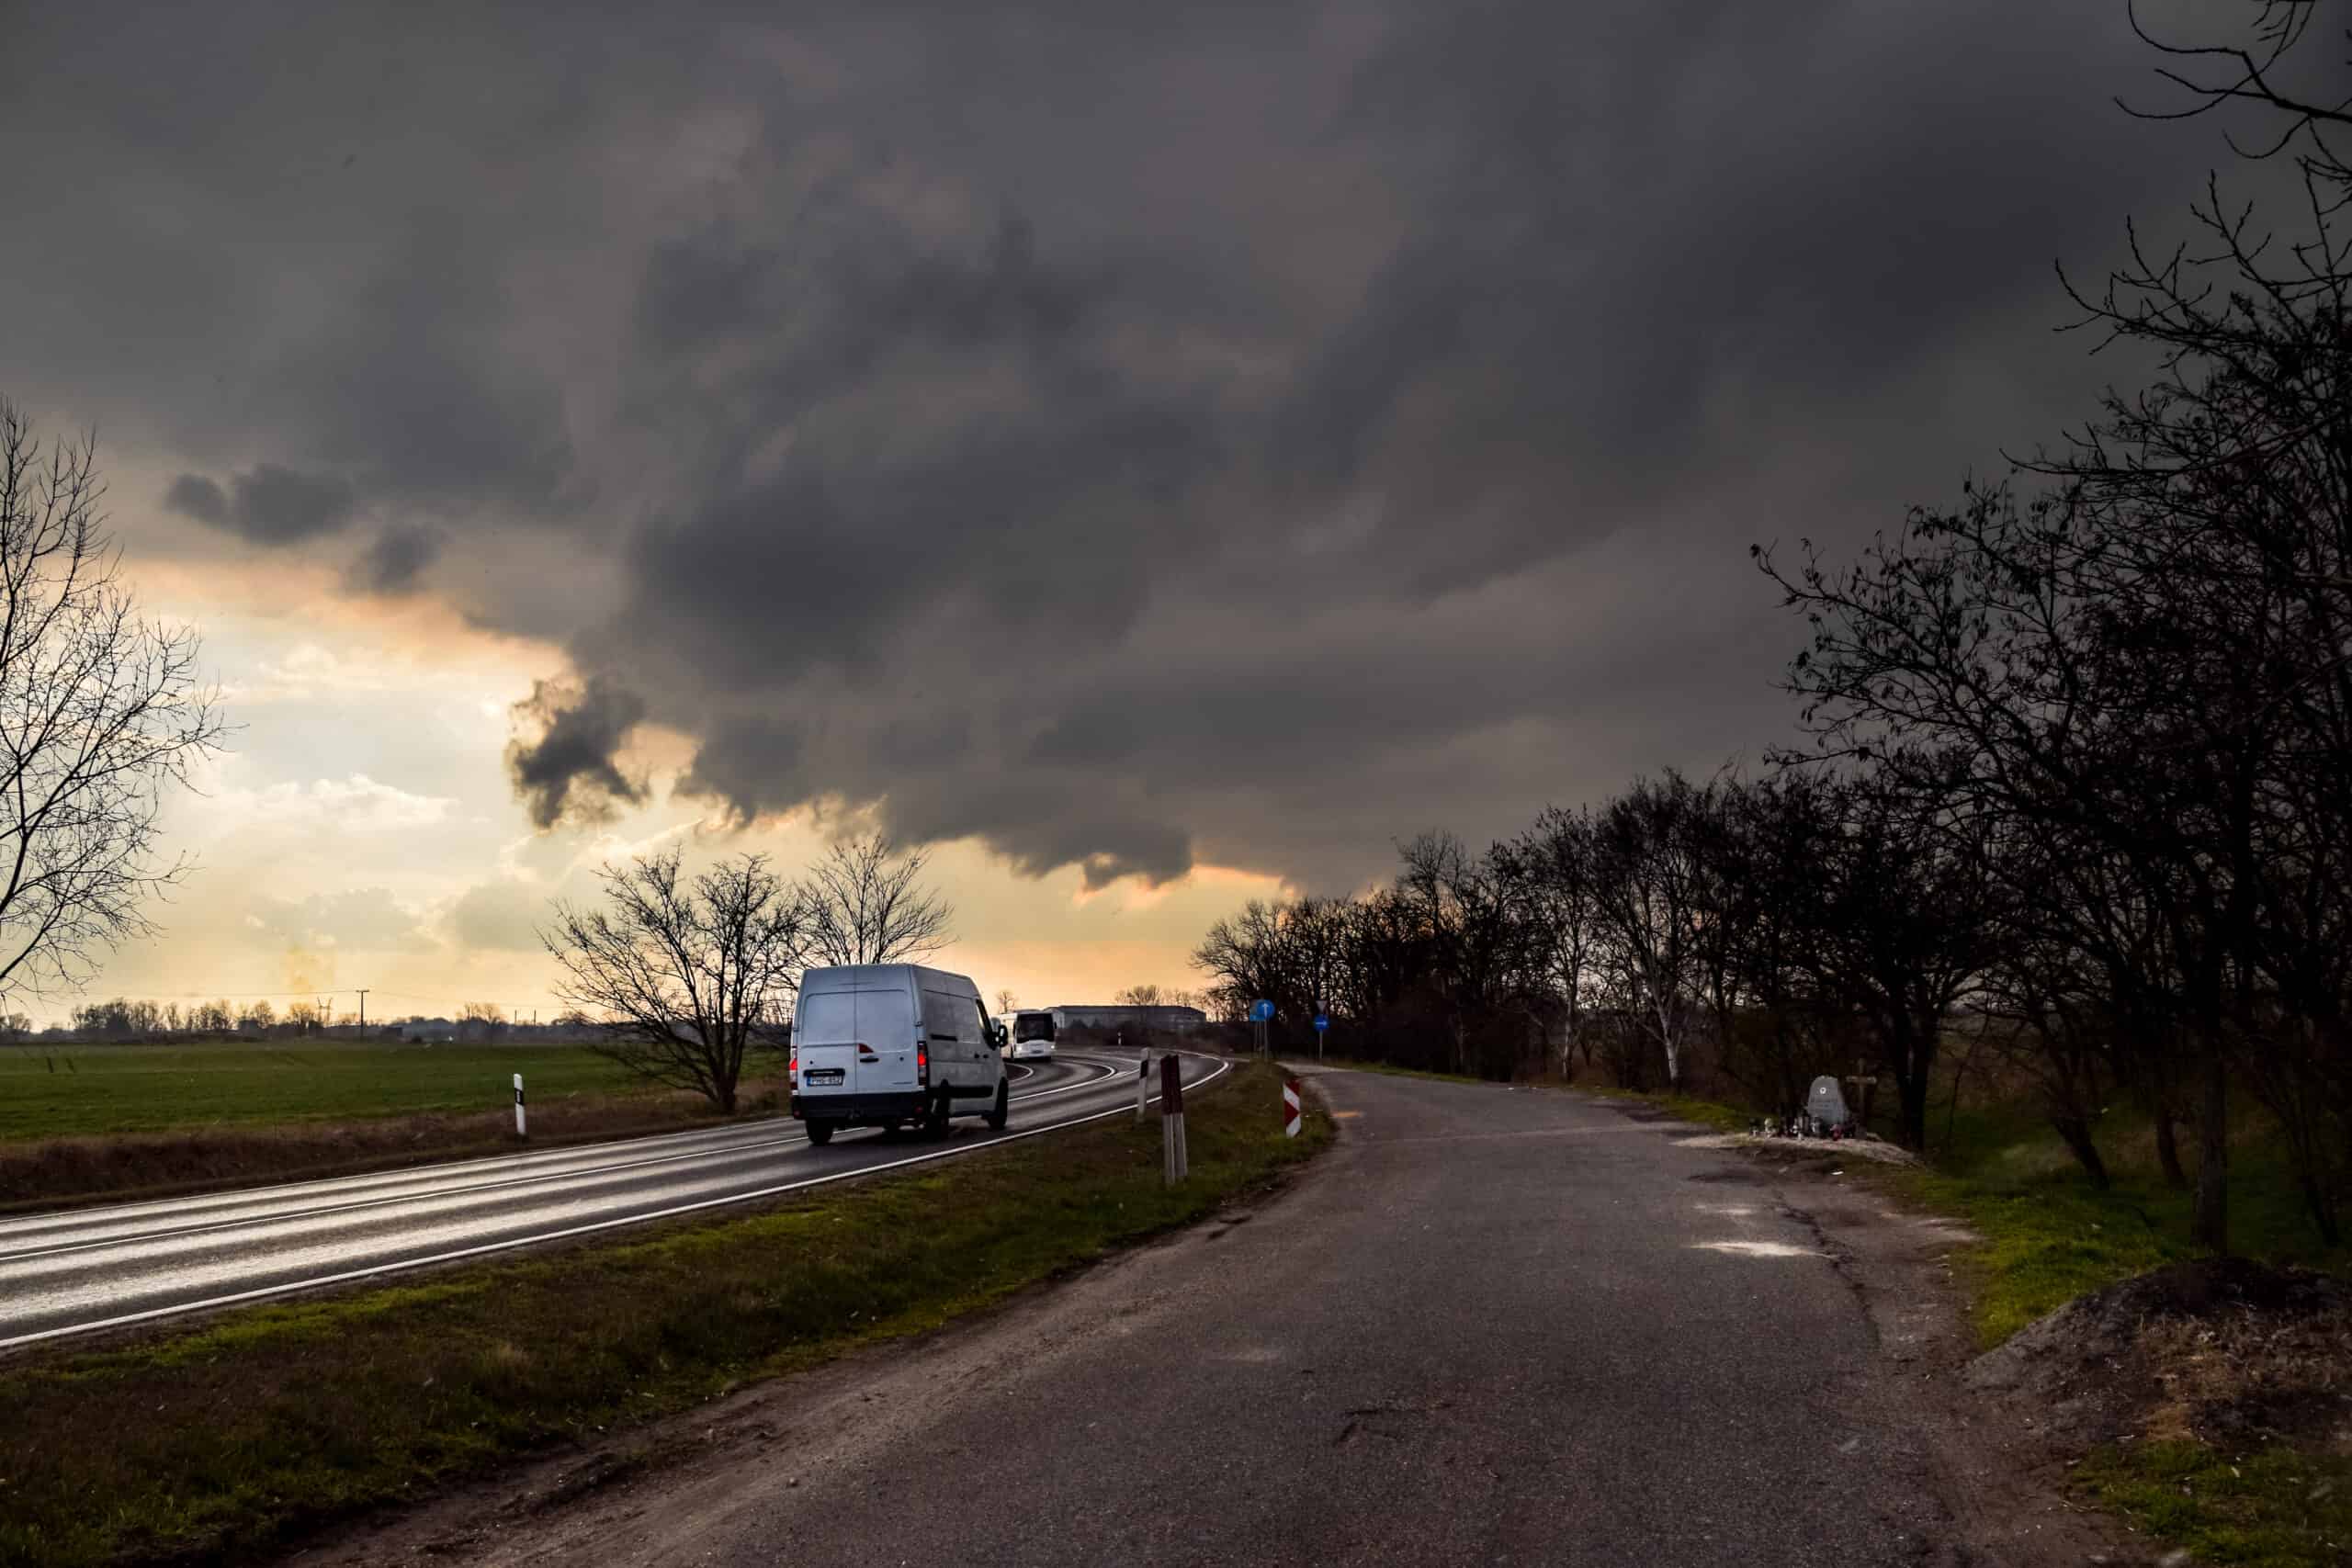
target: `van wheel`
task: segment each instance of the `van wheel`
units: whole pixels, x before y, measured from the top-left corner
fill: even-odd
[[[948,1133],[951,1114],[949,1097],[944,1092],[932,1101],[926,1111],[923,1123],[925,1132],[933,1137],[944,1136]]]
[[[828,1122],[810,1121],[806,1123],[807,1135],[811,1145],[817,1146],[824,1146],[830,1144],[835,1128]]]
[[[992,1130],[1002,1132],[1009,1122],[1009,1084],[1007,1080],[1001,1079],[991,1109],[986,1115],[986,1121]]]

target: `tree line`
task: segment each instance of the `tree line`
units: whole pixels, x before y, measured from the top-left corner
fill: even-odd
[[[362,1021],[355,1010],[334,1011],[331,998],[294,999],[281,1010],[266,998],[219,998],[188,1002],[114,997],[74,1006],[64,1032],[86,1039],[119,1042],[220,1037],[254,1034],[300,1036],[361,1027]],[[462,1003],[455,1020],[428,1020],[418,1014],[380,1016],[368,1027],[386,1033],[429,1021],[457,1026],[478,1024],[502,1029],[509,1023],[504,1008],[492,1001]],[[21,1014],[0,1015],[0,1035],[23,1038],[34,1032],[30,1020]],[[555,1026],[584,1031],[591,1021],[577,1012],[557,1018]]]
[[[721,1111],[734,1111],[745,1063],[756,1049],[785,1049],[799,976],[808,966],[882,964],[922,958],[945,945],[951,935],[952,907],[922,879],[927,855],[901,851],[881,834],[835,843],[800,879],[786,878],[763,853],[739,853],[690,874],[676,846],[601,870],[604,898],[595,906],[559,900],[540,940],[560,971],[555,994],[600,1029],[598,1050],[648,1080],[701,1094]]]
[[[2278,84],[2314,8],[2267,5],[2247,48],[2166,51],[2184,114],[2226,106],[2280,117],[2253,154],[2290,165],[2301,198],[2280,216],[2227,200],[2215,179],[2192,211],[2196,241],[2163,254],[2141,246],[2095,291],[2064,281],[2082,328],[2145,353],[2146,384],[2109,393],[2084,425],[1839,560],[1801,540],[1792,559],[1764,545],[1750,553],[1806,629],[1782,682],[1800,703],[1796,734],[1760,777],[1652,778],[1476,853],[1442,832],[1408,842],[1394,883],[1357,897],[1253,905],[1211,930],[1195,958],[1228,1007],[1264,995],[1292,1029],[1318,1002],[1337,1010],[1351,1049],[1496,1075],[1538,1052],[1597,1063],[1625,1084],[1679,1083],[1697,1043],[1760,1105],[1787,1106],[1809,1073],[1862,1066],[1891,1083],[1901,1137],[1924,1140],[1928,1079],[1958,1023],[2030,1074],[2051,1120],[2092,1181],[2106,1179],[2094,1130],[2100,1107],[2120,1094],[2150,1111],[2166,1179],[2192,1187],[2196,1238],[2224,1248],[2232,1104],[2251,1095],[2290,1152],[2313,1224],[2333,1243],[2352,1165],[2352,329],[2346,107],[2305,101]]]

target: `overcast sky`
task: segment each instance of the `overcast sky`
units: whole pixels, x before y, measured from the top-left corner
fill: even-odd
[[[242,5],[18,7],[0,57],[11,219],[0,227],[0,390],[51,430],[99,429],[114,525],[149,604],[199,623],[244,730],[174,832],[204,860],[158,942],[122,955],[101,986],[151,992],[368,985],[420,998],[544,999],[529,925],[599,859],[671,833],[800,855],[854,819],[937,844],[976,976],[1059,1000],[1130,978],[1190,984],[1181,955],[1203,921],[1254,891],[1343,889],[1385,872],[1396,838],[1441,824],[1478,840],[1666,765],[1703,769],[1786,737],[1792,710],[1771,683],[1797,633],[1747,558],[1750,541],[1853,543],[2080,419],[2114,367],[2070,335],[2052,262],[2098,278],[2132,217],[2165,235],[2223,148],[2211,123],[2135,123],[2109,99],[2163,100],[2120,4],[1372,4]],[[2184,35],[2216,37],[2245,6],[2167,4],[2142,15]]]

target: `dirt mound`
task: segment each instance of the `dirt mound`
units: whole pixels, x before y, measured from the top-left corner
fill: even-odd
[[[1685,1147],[1739,1148],[1783,1164],[1838,1164],[1849,1160],[1867,1160],[1881,1163],[1917,1166],[1921,1163],[1917,1156],[1890,1142],[1868,1135],[1837,1140],[1770,1137],[1749,1133],[1713,1133],[1679,1139]]]
[[[2280,1439],[2352,1451],[2352,1282],[2301,1269],[2275,1269],[2234,1258],[2190,1261],[2136,1277],[2074,1301],[1972,1362],[1965,1376],[1973,1388],[2023,1396],[2055,1437],[2079,1443],[2188,1437],[2234,1449]]]

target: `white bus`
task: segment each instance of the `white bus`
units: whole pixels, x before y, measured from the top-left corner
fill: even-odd
[[[1019,1010],[998,1016],[1006,1042],[1003,1054],[1013,1059],[1051,1057],[1055,1053],[1055,1043],[1061,1025],[1061,1014],[1056,1010]]]

